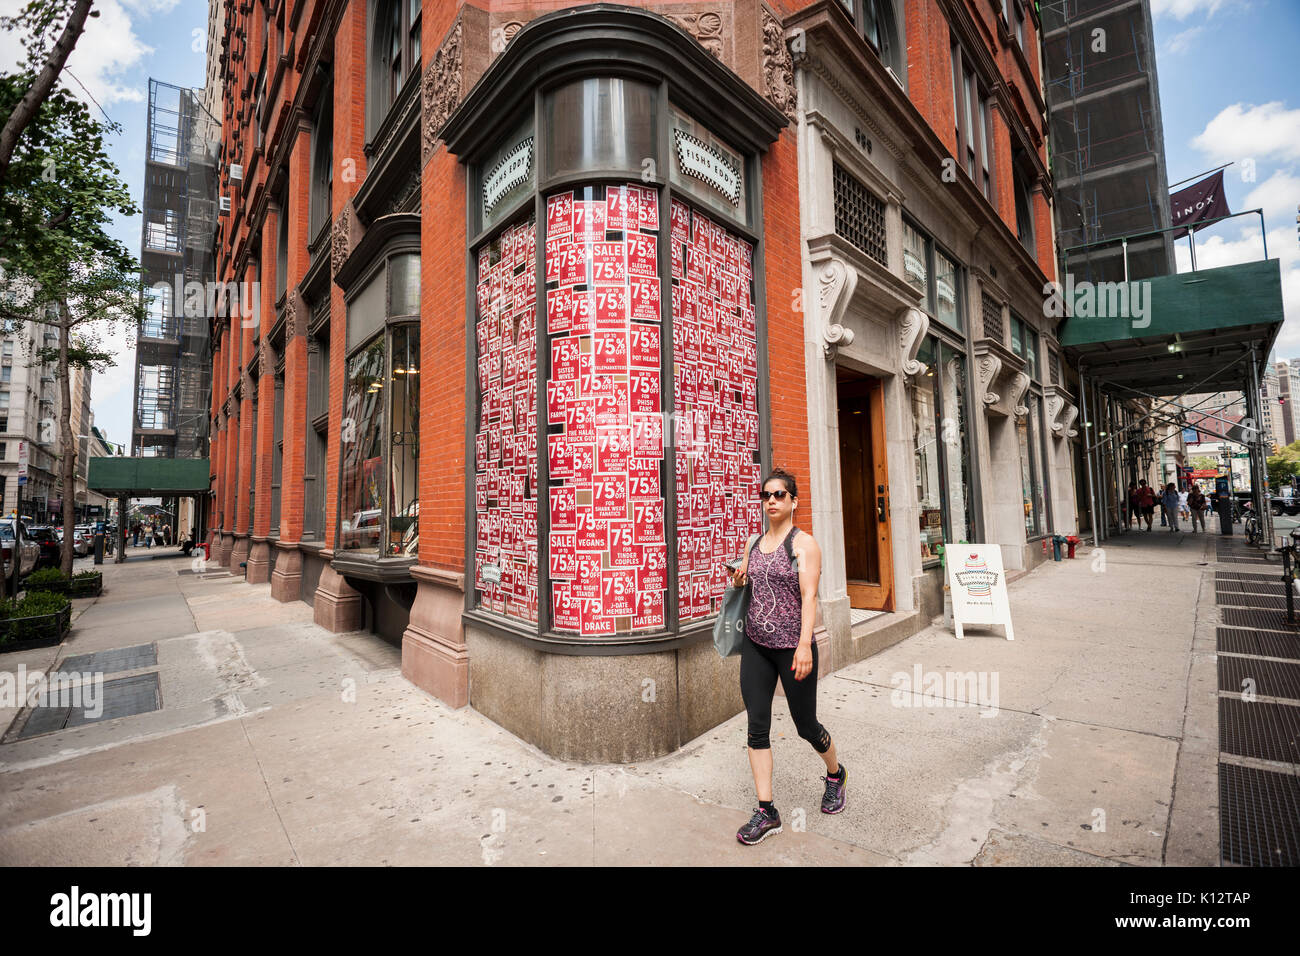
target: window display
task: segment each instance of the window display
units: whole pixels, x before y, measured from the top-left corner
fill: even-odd
[[[474,448],[474,503],[475,525],[474,578],[478,606],[522,620],[536,621],[538,604],[536,272],[536,229],[532,219],[509,228],[479,250],[476,287],[477,318],[475,325],[479,406]]]
[[[545,266],[550,365],[547,381],[547,426],[550,510],[549,567],[554,630],[596,637],[665,627],[667,551],[662,486],[664,435],[661,407],[661,293],[658,275],[659,201],[656,189],[632,184],[565,191],[548,198]]]
[[[722,560],[739,555],[749,535],[762,532],[759,491],[757,377],[758,358],[753,297],[753,246],[684,204],[673,201],[669,227],[672,279],[673,351],[675,374],[676,496],[679,619],[706,617],[717,612],[726,583]]]

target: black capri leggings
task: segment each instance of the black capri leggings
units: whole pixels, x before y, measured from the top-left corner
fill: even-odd
[[[816,718],[816,697],[818,666],[818,651],[815,641],[812,646],[812,669],[802,681],[795,680],[792,666],[795,649],[771,649],[758,645],[748,638],[743,641],[740,674],[741,691],[748,718],[748,746],[753,749],[770,749],[769,735],[775,688],[779,676],[799,736],[808,741],[818,753],[825,753],[830,747],[830,736]]]

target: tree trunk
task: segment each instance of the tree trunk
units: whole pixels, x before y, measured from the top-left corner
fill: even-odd
[[[4,195],[4,183],[14,150],[23,131],[35,118],[41,106],[49,96],[67,60],[82,32],[93,0],[77,0],[59,38],[51,50],[41,71],[6,120],[0,132],[0,196]]]
[[[64,532],[61,560],[61,569],[63,574],[70,577],[72,573],[74,553],[73,545],[75,496],[75,474],[77,447],[71,425],[71,393],[68,354],[70,331],[69,325],[70,319],[67,301],[60,301],[58,372],[61,396],[60,423],[60,440],[64,450],[61,458],[62,510]]]

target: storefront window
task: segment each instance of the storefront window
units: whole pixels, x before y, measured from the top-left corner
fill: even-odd
[[[665,627],[667,554],[662,486],[664,439],[661,399],[661,294],[658,266],[660,223],[658,191],[652,188],[631,184],[579,188],[548,197],[545,268],[550,359],[547,400],[550,525],[549,554],[554,629],[597,637]]]
[[[960,351],[947,343],[929,337],[918,352],[918,360],[926,364],[926,371],[909,382],[913,415],[920,547],[923,564],[939,559],[941,544],[952,541],[970,541],[973,533],[973,511],[969,469],[967,420],[965,409],[965,361]]]
[[[970,449],[966,403],[967,388],[965,356],[957,349],[943,342],[940,347],[941,405],[940,435],[945,461],[944,465],[947,508],[948,540],[954,542],[971,542],[974,535],[974,509],[970,465]]]
[[[706,617],[718,611],[726,583],[722,560],[740,554],[749,535],[762,532],[758,465],[757,344],[753,294],[753,247],[741,238],[682,203],[673,202],[669,235],[672,271],[673,351],[675,372],[676,492],[679,619]]]
[[[1019,445],[1024,516],[1027,538],[1042,535],[1042,488],[1036,430],[1041,427],[1036,412],[1038,397],[1031,395],[1026,397],[1031,406],[1031,412],[1016,421]]]
[[[474,579],[476,606],[521,620],[536,622],[538,609],[537,437],[536,228],[531,219],[510,227],[479,249],[477,256],[475,341],[477,345],[478,414],[475,438],[475,536]]]
[[[943,543],[942,513],[943,509],[940,475],[940,449],[938,443],[938,418],[935,395],[937,382],[935,344],[933,338],[927,338],[917,357],[926,367],[926,371],[914,378],[911,389],[914,426],[914,443],[921,557],[924,563],[938,557],[937,546]]]
[[[949,327],[959,331],[962,327],[958,301],[958,272],[956,263],[946,255],[935,249],[935,317]]]
[[[904,279],[923,295],[923,303],[927,311],[932,311],[928,291],[928,240],[925,235],[905,220],[903,226],[903,253]]]
[[[348,304],[348,338],[350,353],[345,366],[344,406],[340,428],[341,457],[338,550],[383,556],[414,556],[418,540],[419,325],[419,256],[410,253],[389,256],[360,293]]]

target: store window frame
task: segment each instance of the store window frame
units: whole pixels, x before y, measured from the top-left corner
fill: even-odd
[[[680,202],[751,244],[753,251],[754,318],[758,352],[759,472],[764,475],[771,466],[769,398],[762,384],[768,382],[765,344],[767,340],[762,233],[761,155],[731,146],[742,165],[744,208],[731,217],[673,184],[672,110],[692,115],[676,96],[674,83],[665,76],[656,85],[656,152],[653,169],[596,167],[550,175],[545,132],[546,95],[565,83],[583,79],[620,76],[615,70],[605,69],[578,77],[566,77],[563,83],[539,85],[533,92],[532,108],[535,175],[530,188],[515,194],[485,229],[480,185],[485,171],[481,161],[469,162],[467,210],[472,233],[467,248],[467,395],[478,396],[476,337],[472,331],[478,318],[474,290],[479,249],[531,213],[537,228],[535,259],[538,438],[547,434],[544,416],[551,335],[546,323],[545,278],[546,198],[562,190],[637,182],[656,191],[659,203],[660,238],[667,237],[673,201]],[[670,610],[679,607],[675,452],[666,426],[660,488],[664,503],[667,558],[664,628],[615,634],[611,639],[554,630],[552,596],[549,578],[549,496],[539,494],[537,509],[538,559],[538,609],[535,623],[480,608],[474,580],[474,555],[476,550],[475,469],[467,468],[465,491],[466,562],[464,619],[499,634],[545,644],[552,650],[567,648],[569,653],[595,652],[624,653],[640,648],[668,649],[711,631],[714,615],[682,621]],[[661,284],[660,351],[661,408],[667,422],[676,404],[672,341],[671,248],[669,241],[657,242],[658,276]],[[466,461],[474,461],[474,441],[479,427],[478,400],[466,414]],[[545,444],[538,441],[538,489],[551,488]],[[519,113],[496,127],[504,134],[524,126],[527,113]]]
[[[959,258],[937,241],[909,215],[903,214],[903,277],[914,289],[918,288],[907,279],[906,264],[909,230],[920,238],[924,251],[923,261],[926,289],[920,307],[935,321],[960,336],[965,334],[964,311],[965,307],[964,280],[966,268]],[[953,290],[954,304],[951,322],[939,314],[938,274],[937,265],[941,257],[953,267]]]
[[[377,282],[383,283],[383,316],[369,325],[356,341],[349,341],[343,360],[345,368],[379,339],[383,342],[384,357],[381,376],[386,388],[393,378],[393,342],[397,330],[414,328],[418,339],[421,329],[420,294],[419,285],[406,291],[413,295],[414,311],[394,312],[395,282],[393,261],[405,258],[417,281],[420,277],[421,247],[418,215],[394,214],[377,220],[335,276],[335,282],[344,288],[349,340],[353,339],[353,316],[350,311],[355,302]],[[390,553],[393,510],[390,492],[393,447],[391,391],[381,398],[378,424],[381,446],[379,472],[384,483],[379,516],[379,539],[376,551],[343,547],[344,476],[348,458],[341,448],[336,468],[335,518],[332,542],[335,568],[346,575],[386,580],[409,577],[405,569],[416,563],[416,553]],[[414,480],[418,489],[418,455],[416,456]],[[350,385],[344,380],[344,402]],[[322,478],[327,465],[321,462]],[[307,422],[309,430],[316,423]]]

